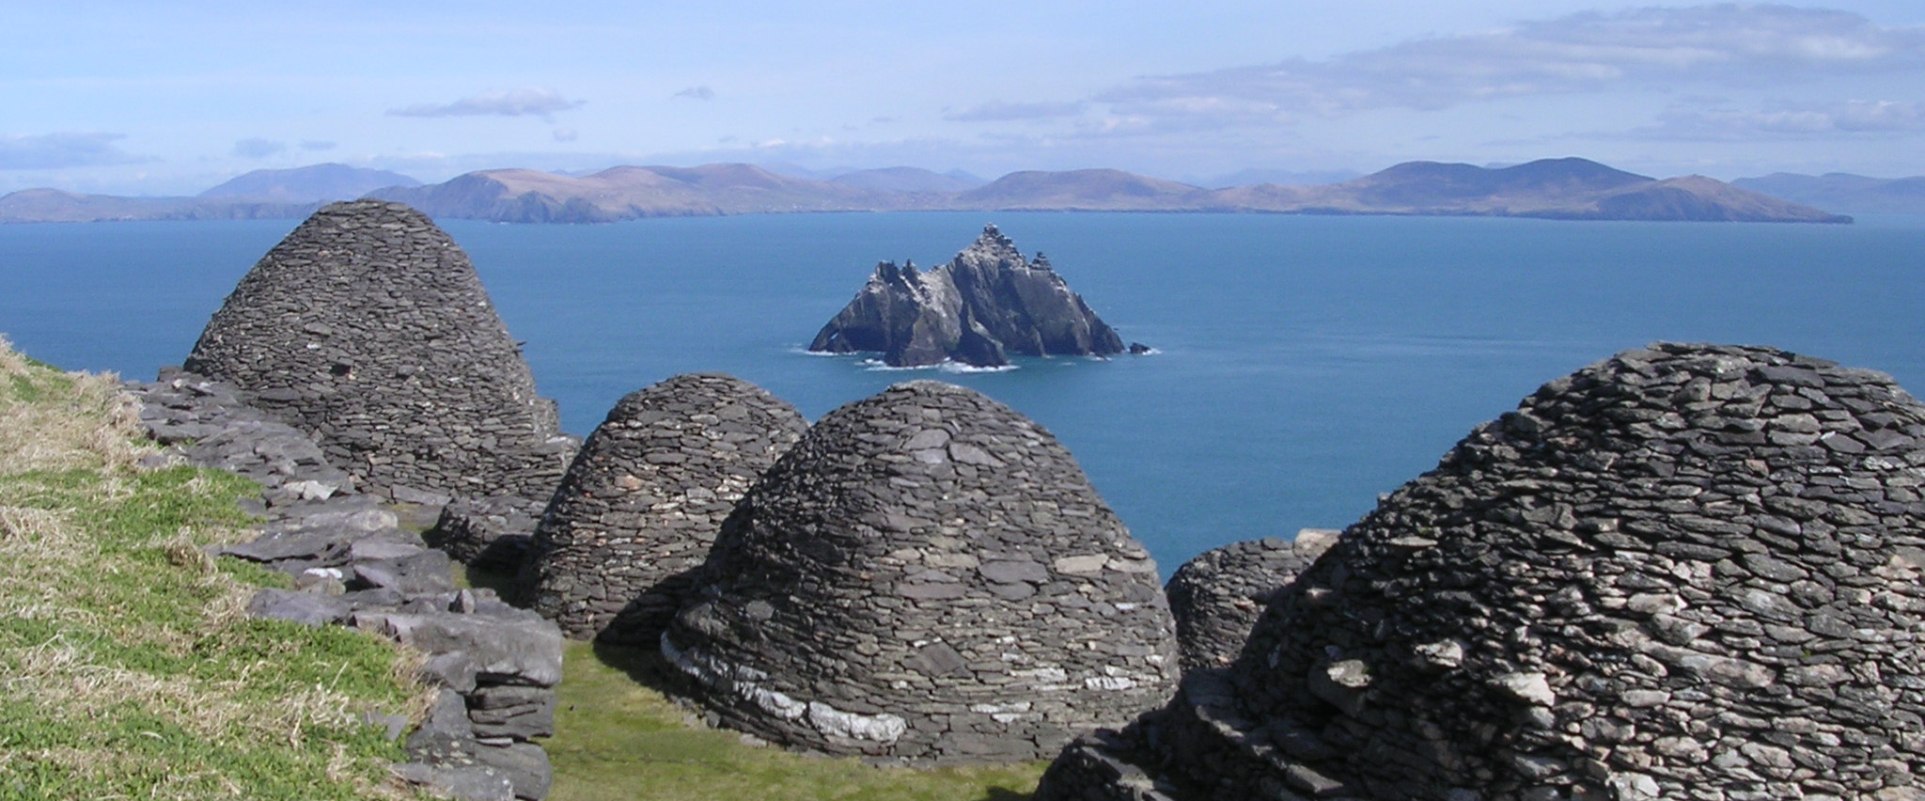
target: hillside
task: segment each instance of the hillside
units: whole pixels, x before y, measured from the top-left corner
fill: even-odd
[[[830,179],[831,182],[865,190],[896,193],[947,194],[966,191],[983,185],[983,181],[962,177],[957,174],[945,174],[914,167],[894,167],[856,171],[838,175]]]
[[[420,713],[429,705],[421,686],[408,679],[421,664],[380,639],[348,628],[256,619],[242,613],[259,585],[287,587],[288,577],[238,560],[208,558],[207,546],[243,539],[239,501],[259,487],[223,472],[159,464],[161,454],[139,437],[113,377],[63,373],[17,354],[0,337],[0,560],[0,664],[9,690],[0,705],[0,798],[321,801],[427,798],[404,789],[389,775],[403,748],[361,713]],[[853,758],[823,759],[748,744],[736,733],[691,725],[688,713],[653,687],[663,668],[653,653],[577,642],[568,648],[554,735],[545,742],[556,772],[550,801],[684,801],[735,796],[830,801],[922,801],[1025,797],[1035,785],[1042,763],[920,770],[876,767]],[[475,574],[472,581],[500,583],[506,577]]]
[[[1885,179],[1842,173],[1833,173],[1817,176],[1782,173],[1753,178],[1743,178],[1732,182],[1734,186],[1783,198],[1799,203],[1851,213],[1925,214],[1925,176]]]
[[[1227,189],[1212,193],[1211,210],[1357,214],[1510,216],[1586,220],[1807,222],[1850,222],[1850,218],[1799,205],[1700,176],[1659,180],[1615,169],[1583,158],[1544,159],[1501,169],[1431,162],[1408,162],[1344,183],[1307,187],[1258,186]]]
[[[390,171],[361,168],[335,163],[329,163],[288,169],[255,170],[236,177],[200,193],[197,197],[204,199],[241,199],[280,203],[318,203],[354,199],[374,190],[392,186],[407,187],[419,186],[421,182],[411,177]]]
[[[69,193],[61,190],[40,188],[16,191],[0,197],[0,222],[28,223],[37,222],[93,222],[97,221],[287,219],[303,217],[319,207],[317,203],[292,203],[177,197],[128,197]]]
[[[965,210],[1133,211],[1187,211],[1201,209],[1208,191],[1191,185],[1151,178],[1114,169],[1086,169],[1060,172],[1026,171],[1012,173],[982,187],[956,194],[947,205],[951,208]]]
[[[1316,185],[1260,184],[1212,189],[1110,169],[1014,172],[986,184],[910,167],[854,171],[823,179],[781,174],[755,165],[735,163],[691,167],[619,166],[582,176],[515,168],[473,171],[441,183],[411,186],[406,176],[332,165],[250,173],[192,198],[123,198],[31,189],[0,197],[0,223],[104,220],[293,218],[317,208],[299,197],[335,196],[377,183],[365,196],[407,203],[435,217],[526,223],[593,223],[652,217],[811,212],[894,211],[1102,211],[1514,216],[1582,220],[1849,222],[1848,218],[1758,191],[1758,187],[1852,203],[1853,208],[1888,211],[1925,207],[1925,178],[1886,182],[1849,176],[1818,179],[1778,176],[1740,187],[1697,176],[1659,180],[1579,158],[1557,158],[1498,168],[1435,162],[1408,162],[1344,182]]]
[[[233,540],[243,519],[235,500],[254,491],[253,484],[218,472],[155,465],[159,453],[139,440],[113,378],[63,373],[23,358],[0,341],[0,560],[0,667],[8,688],[0,704],[0,798],[284,799],[412,798],[391,785],[387,766],[402,756],[399,745],[361,719],[362,711],[405,712],[425,705],[400,653],[382,641],[346,630],[250,619],[240,613],[256,585],[286,578],[204,555],[203,546]]]
[[[518,169],[471,172],[441,184],[412,188],[389,188],[370,193],[370,197],[407,203],[435,217],[467,218],[514,222],[600,222],[647,217],[826,211],[892,210],[902,206],[890,194],[831,182],[782,176],[748,164],[713,164],[690,168],[622,166],[580,177]]]

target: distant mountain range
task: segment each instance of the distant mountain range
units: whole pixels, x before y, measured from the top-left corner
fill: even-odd
[[[942,210],[1141,211],[1510,216],[1560,219],[1847,222],[1851,219],[1745,187],[1696,176],[1658,180],[1573,157],[1496,168],[1412,161],[1366,176],[1324,185],[1258,184],[1211,189],[1108,169],[1015,172],[983,185],[962,176],[906,167],[855,171],[824,179],[780,174],[748,164],[713,164],[696,167],[622,166],[580,176],[521,169],[483,170],[425,186],[403,175],[334,165],[249,173],[193,198],[125,198],[74,195],[53,190],[28,190],[0,197],[0,222],[130,219],[220,219],[303,216],[323,201],[365,196],[406,202],[433,216],[511,222],[602,222],[649,217],[805,212]]]
[[[417,186],[421,182],[398,173],[331,163],[290,169],[252,171],[211,188],[194,197],[131,197],[77,194],[54,189],[29,189],[0,196],[0,222],[71,222],[141,220],[282,219],[305,217],[327,202],[357,198],[373,190],[393,186]]]
[[[421,182],[411,177],[394,172],[353,167],[341,164],[330,163],[290,169],[256,170],[232,179],[200,193],[197,198],[290,203],[319,203],[358,198],[372,191],[388,187],[417,187]]]
[[[1847,213],[1862,214],[1880,213],[1925,214],[1925,177],[1881,179],[1843,173],[1833,173],[1817,176],[1782,173],[1775,173],[1764,177],[1739,179],[1733,182],[1734,186],[1779,197],[1799,203],[1827,208]]]

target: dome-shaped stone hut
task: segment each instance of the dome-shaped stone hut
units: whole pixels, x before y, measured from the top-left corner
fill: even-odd
[[[1119,724],[1168,697],[1179,673],[1170,618],[1153,561],[1096,493],[1068,452],[1045,430],[1008,408],[968,389],[918,380],[829,413],[763,477],[727,521],[691,598],[662,639],[664,654],[696,680],[698,699],[726,724],[783,744],[825,752],[882,755],[917,761],[975,762],[1032,759],[1054,752],[1080,729]]]
[[[1183,670],[1224,667],[1236,659],[1267,601],[1287,586],[1335,542],[1339,532],[1325,529],[1302,529],[1293,539],[1269,538],[1234,543],[1199,554],[1177,570],[1165,588],[1175,623]]]
[[[489,300],[467,256],[428,217],[402,204],[377,201],[332,203],[313,214],[254,265],[210,321],[186,361],[185,369],[237,385],[253,404],[315,435],[331,463],[404,500],[445,500],[447,496],[508,494],[545,499],[562,472],[575,443],[559,434],[553,403],[537,396],[531,373]]]
[[[1511,413],[1476,429],[1427,474],[1388,497],[1267,608],[1240,660],[1227,670],[1195,672],[1170,706],[1117,737],[1084,739],[1065,751],[1046,778],[1041,799],[1266,797],[1257,788],[1281,787],[1298,796],[1391,799],[1919,798],[1925,782],[1925,614],[1925,408],[1884,376],[1778,351],[1756,348],[1662,345],[1623,354],[1546,385]],[[1166,788],[1143,794],[1151,774]]]
[[[702,563],[730,511],[758,477],[807,431],[807,422],[794,408],[753,384],[722,374],[682,374],[623,397],[584,443],[536,528],[532,557],[523,563],[522,592],[535,610],[558,622],[568,636],[654,644],[679,605],[691,571]]]

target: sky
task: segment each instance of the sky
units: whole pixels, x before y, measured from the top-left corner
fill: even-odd
[[[624,164],[760,163],[802,173],[905,165],[993,178],[1015,170],[1106,167],[1211,185],[1253,176],[1313,182],[1417,159],[1495,165],[1575,155],[1656,177],[1698,173],[1726,180],[1781,171],[1901,177],[1925,172],[1925,1],[1901,0],[1785,5],[1462,0],[1295,0],[915,3],[824,0],[808,3],[525,2],[123,2],[0,0],[0,193],[32,187],[131,195],[191,194],[251,170],[331,162],[394,170],[429,182],[501,166],[577,172]]]

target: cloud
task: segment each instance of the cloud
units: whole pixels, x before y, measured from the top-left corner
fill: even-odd
[[[143,162],[151,159],[125,153],[114,143],[125,138],[124,134],[93,132],[60,132],[51,134],[0,136],[0,170],[58,169]]]
[[[1771,6],[1716,5],[1685,8],[1643,8],[1612,14],[1586,13],[1526,23],[1493,32],[1422,40],[1315,61],[1300,59],[1197,73],[1143,78],[1099,95],[1098,100],[1121,104],[1194,100],[1252,101],[1334,115],[1379,108],[1437,109],[1510,97],[1602,91],[1630,86],[1666,86],[1682,83],[1758,86],[1785,80],[1805,80],[1832,75],[1915,70],[1925,66],[1925,27],[1880,27],[1860,15],[1839,11]]]
[[[561,142],[571,142],[576,141],[579,137],[578,131],[572,128],[557,128],[552,131],[551,135],[554,141]]]
[[[714,99],[716,95],[713,89],[706,85],[696,85],[677,92],[671,97],[701,101],[709,101]]]
[[[334,149],[337,145],[337,142],[326,140],[303,140],[297,144],[302,150],[311,151],[325,151]]]
[[[388,114],[394,116],[421,117],[478,116],[535,116],[546,119],[553,113],[580,107],[585,101],[567,99],[553,89],[531,88],[481,94],[443,104],[418,104],[389,110]]]
[[[964,122],[990,122],[1049,119],[1075,116],[1084,112],[1088,104],[1080,101],[1066,102],[1014,102],[992,101],[969,109],[944,115],[945,120]]]
[[[1657,124],[1633,130],[1628,138],[1668,140],[1732,140],[1832,138],[1842,135],[1883,136],[1925,133],[1925,103],[1904,101],[1872,101],[1853,100],[1822,103],[1785,104],[1754,110],[1738,109],[1711,101],[1674,105],[1660,115]]]
[[[287,150],[287,145],[283,142],[261,138],[247,138],[236,141],[231,151],[233,155],[244,158],[259,159],[278,154]]]

